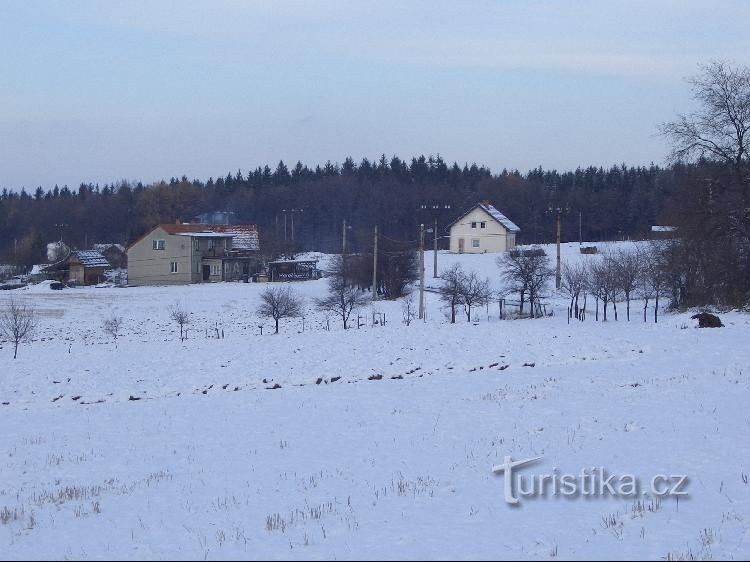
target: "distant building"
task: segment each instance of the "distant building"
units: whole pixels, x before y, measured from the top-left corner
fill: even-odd
[[[101,244],[94,244],[93,249],[101,253],[107,260],[113,269],[127,269],[127,250],[122,244]]]
[[[674,238],[677,232],[677,227],[672,226],[660,225],[654,225],[651,227],[652,237],[654,239],[669,239]]]
[[[67,281],[79,285],[93,285],[101,283],[105,280],[105,271],[112,268],[103,254],[95,250],[73,250],[68,259],[68,270]]]
[[[317,267],[317,260],[280,260],[268,263],[268,280],[273,282],[276,281],[292,281],[311,280],[320,278],[321,274]]]
[[[128,285],[160,285],[247,280],[259,270],[260,266],[258,231],[256,225],[216,225],[191,223],[187,224],[163,224],[155,227],[128,248]]]
[[[197,224],[220,225],[227,225],[234,224],[235,220],[234,217],[235,213],[232,211],[213,211],[215,212],[203,213],[195,217],[192,222]]]
[[[496,208],[488,202],[484,201],[476,205],[466,212],[449,226],[450,232],[450,251],[454,253],[485,253],[502,252],[512,250],[516,245],[516,235],[520,232],[520,228]]]
[[[14,276],[17,272],[18,268],[14,265],[4,264],[0,264],[0,281],[4,281]]]
[[[37,275],[43,278],[53,279],[63,282],[79,285],[95,285],[105,281],[105,272],[111,268],[110,264],[102,254],[95,250],[73,250],[63,259],[55,263],[37,267],[32,272],[32,276]]]

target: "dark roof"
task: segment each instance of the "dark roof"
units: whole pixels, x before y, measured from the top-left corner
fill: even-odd
[[[486,212],[492,218],[510,232],[514,232],[515,233],[520,232],[520,228],[495,207],[487,201],[484,201],[473,206],[461,215],[446,228],[450,229],[455,224],[472,211],[477,208],[479,208]]]
[[[107,260],[99,251],[93,250],[74,250],[71,254],[71,258],[74,258],[85,267],[92,268],[98,268],[103,267],[107,268],[111,267]]]

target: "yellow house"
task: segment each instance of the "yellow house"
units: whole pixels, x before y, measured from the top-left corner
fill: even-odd
[[[512,250],[516,245],[516,236],[520,228],[492,205],[485,201],[476,205],[450,225],[450,252],[455,253],[487,253],[502,252]]]

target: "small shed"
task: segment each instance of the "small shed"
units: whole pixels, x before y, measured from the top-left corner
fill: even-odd
[[[320,273],[317,268],[317,260],[281,260],[268,263],[268,277],[270,281],[292,281],[311,280],[320,278]]]
[[[74,250],[68,259],[68,281],[80,285],[92,285],[100,283],[105,279],[104,272],[112,267],[102,253],[95,250]]]

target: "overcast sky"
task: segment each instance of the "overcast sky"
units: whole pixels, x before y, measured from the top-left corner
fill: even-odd
[[[3,0],[0,4],[0,187],[17,188],[135,179],[146,182],[182,175],[204,179],[279,162],[317,164],[346,158],[440,154],[447,160],[526,170],[536,167],[567,169],[588,165],[663,163],[668,147],[657,134],[657,124],[693,107],[685,79],[711,58],[750,64],[750,1],[658,0],[557,1],[325,1],[175,0],[59,1]]]

